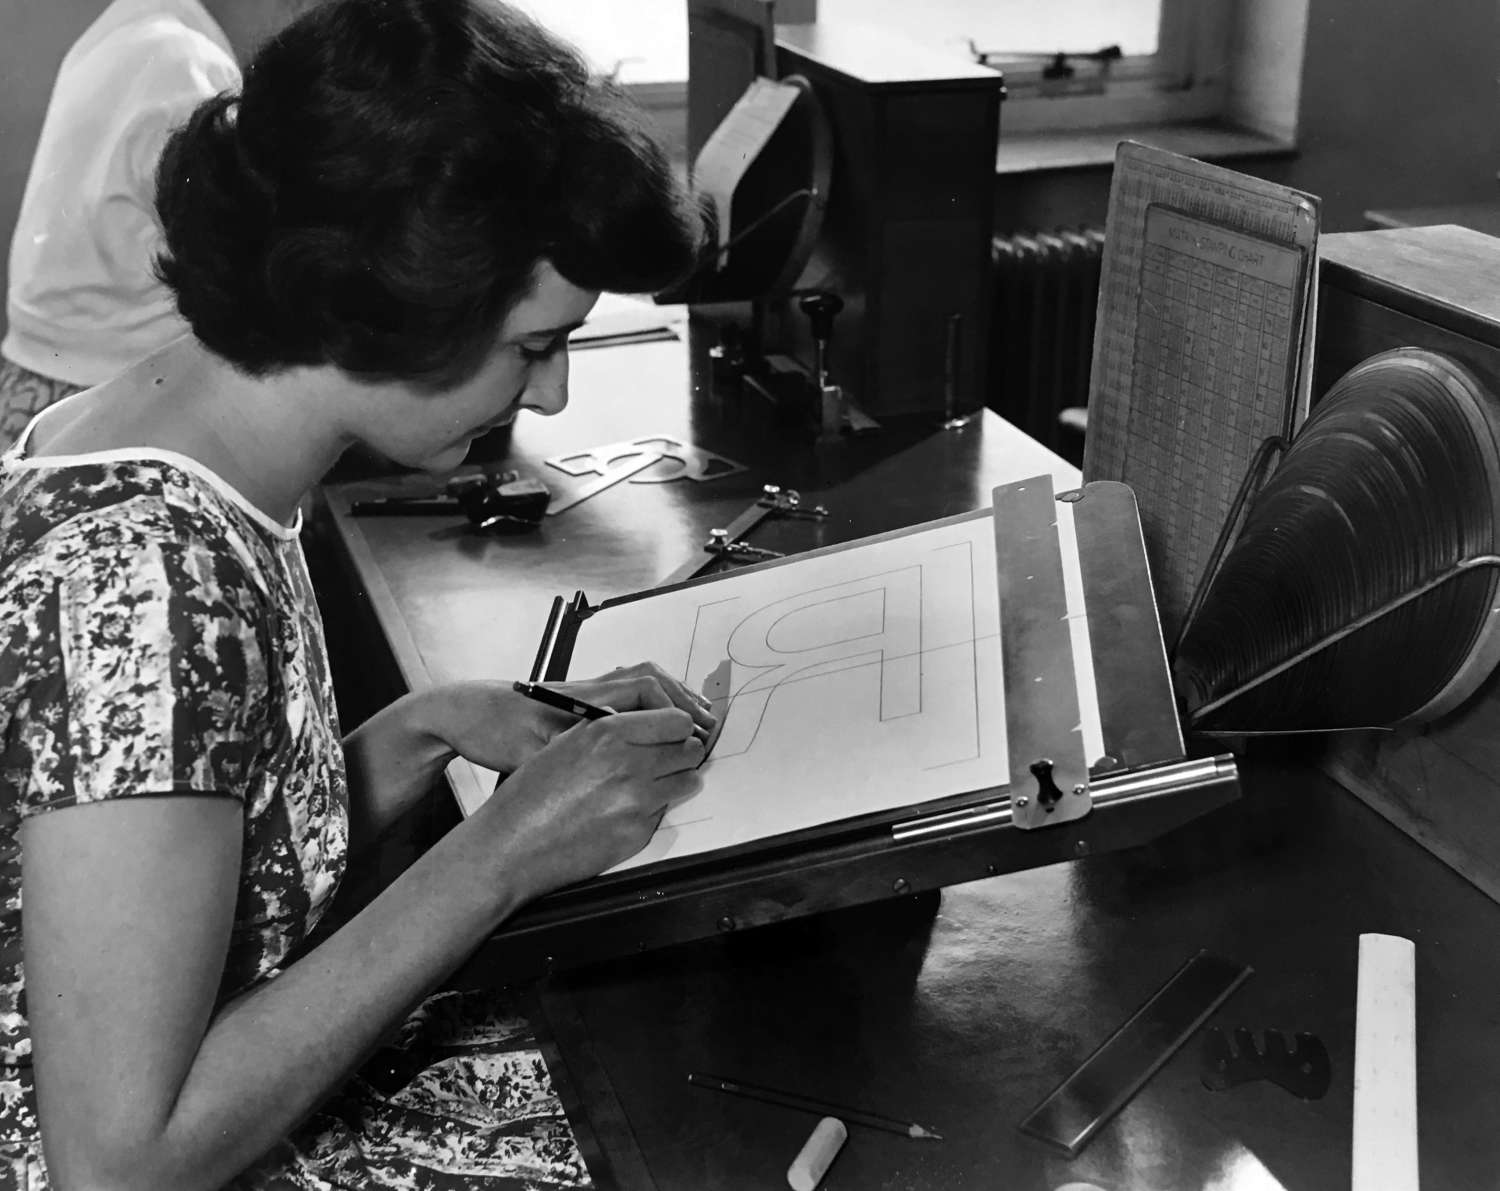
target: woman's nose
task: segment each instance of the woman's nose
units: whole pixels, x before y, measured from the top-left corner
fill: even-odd
[[[532,366],[525,391],[520,402],[522,407],[547,416],[561,412],[568,404],[568,377],[569,371],[567,350],[563,349],[547,362]]]

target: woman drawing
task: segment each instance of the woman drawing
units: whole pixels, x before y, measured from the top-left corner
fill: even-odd
[[[528,899],[599,872],[640,848],[670,800],[693,791],[709,714],[700,699],[646,663],[570,689],[622,713],[586,724],[518,696],[498,678],[406,696],[340,740],[321,633],[298,542],[299,502],[346,448],[359,445],[406,466],[442,471],[460,463],[471,439],[525,410],[553,414],[567,403],[567,337],[603,290],[654,291],[689,267],[696,236],[661,152],[569,49],[497,0],[330,0],[286,28],[246,68],[242,90],[206,100],[165,146],[156,189],[166,248],[158,266],[192,332],[117,376],[43,411],[0,464],[0,727],[0,1014],[2,1154],[13,1186],[75,1188],[407,1186],[480,1188],[578,1183],[587,1179],[534,1054],[506,1047],[511,1019],[493,1009],[475,1025],[452,997],[415,1009],[487,934]],[[511,775],[499,792],[358,913],[310,950],[298,950],[333,899],[347,861],[425,793],[455,754]],[[398,1057],[447,1050],[461,1055],[425,1082],[367,1057],[393,1039]]]

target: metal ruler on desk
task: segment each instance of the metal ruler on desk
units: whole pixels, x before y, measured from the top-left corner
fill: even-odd
[[[1301,390],[1318,225],[1317,200],[1298,192],[1144,145],[1124,141],[1118,151],[1111,191],[1091,375],[1084,478],[1126,482],[1136,493],[1165,635],[1172,642],[1244,485],[1267,441],[1287,439],[1305,413]]]

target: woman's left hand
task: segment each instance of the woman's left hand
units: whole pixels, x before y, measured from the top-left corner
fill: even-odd
[[[430,692],[436,704],[429,712],[431,728],[451,749],[475,764],[504,773],[517,769],[559,733],[579,722],[577,717],[520,695],[509,681],[481,680],[451,684]],[[645,661],[592,679],[547,684],[555,689],[591,703],[618,711],[678,707],[692,715],[697,733],[706,740],[716,723],[707,701],[654,663]]]

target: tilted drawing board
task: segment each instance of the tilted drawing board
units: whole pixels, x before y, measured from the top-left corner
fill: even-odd
[[[1045,475],[996,488],[993,508],[590,606],[582,593],[555,605],[537,656],[535,676],[551,682],[601,674],[648,657],[714,702],[722,720],[698,793],[671,807],[645,850],[602,876],[552,896],[523,911],[492,941],[513,968],[550,967],[947,884],[1137,842],[1234,795],[1236,778],[1230,758],[1186,758],[1133,497],[1123,484],[1101,483],[1058,495]]]

